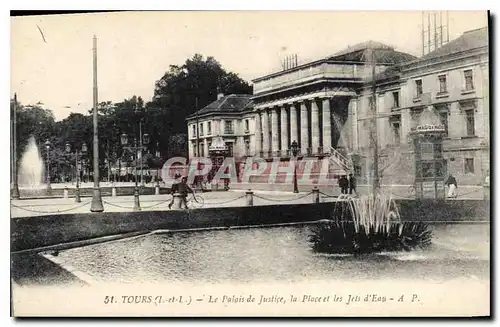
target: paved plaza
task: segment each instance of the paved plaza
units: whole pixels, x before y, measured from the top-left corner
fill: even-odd
[[[62,213],[85,213],[90,211],[91,197],[81,197],[81,203],[75,203],[74,197],[65,198],[60,197],[52,198],[38,198],[11,200],[11,217],[29,217]],[[254,191],[253,202],[254,206],[269,205],[306,204],[313,202],[313,196],[310,188],[299,193],[268,191]],[[198,193],[203,199],[203,208],[246,206],[245,190],[222,191]],[[105,212],[122,212],[133,211],[134,201],[134,196],[102,196]],[[143,211],[158,211],[167,210],[173,196],[166,194],[159,195],[140,195],[140,206]],[[460,189],[456,199],[483,199],[485,190],[481,187],[465,186]],[[331,202],[336,201],[339,194],[338,189],[326,190],[320,189],[320,202]],[[385,189],[396,199],[409,199],[410,195],[406,191],[408,187],[393,187]],[[70,184],[53,184],[53,188],[75,187]],[[133,186],[133,183],[121,183],[116,187]],[[359,189],[360,194],[364,194],[367,188],[361,185]],[[92,188],[92,183],[82,184],[82,188]],[[111,186],[111,183],[100,183],[101,187]],[[150,183],[148,187],[154,187]]]

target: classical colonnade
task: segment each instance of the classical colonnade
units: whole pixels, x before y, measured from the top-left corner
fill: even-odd
[[[256,153],[265,156],[284,156],[289,155],[289,151],[292,141],[297,141],[301,154],[320,154],[329,153],[332,146],[332,116],[331,101],[332,97],[318,97],[274,105],[260,104],[256,106],[256,114],[255,147]]]

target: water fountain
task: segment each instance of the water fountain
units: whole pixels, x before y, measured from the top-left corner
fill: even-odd
[[[334,210],[335,214],[332,220],[323,221],[312,228],[312,233],[309,237],[313,250],[317,252],[342,254],[347,253],[356,254],[391,251],[410,251],[416,249],[427,249],[431,243],[431,231],[426,223],[418,222],[402,222],[398,208],[393,198],[379,192],[375,194],[364,195],[356,198],[344,194],[334,205],[340,210]]]
[[[43,183],[44,177],[44,163],[40,155],[35,138],[31,136],[21,159],[18,176],[18,182],[22,193],[39,193],[45,188],[45,184]]]
[[[367,168],[366,173],[366,180],[368,184],[368,194],[354,197],[342,194],[334,204],[334,213],[331,220],[324,220],[312,228],[309,238],[313,251],[322,253],[337,254],[356,254],[391,251],[408,251],[428,248],[431,243],[432,232],[427,224],[420,222],[402,222],[397,205],[390,193],[377,188],[373,189],[371,184],[374,180]],[[344,148],[348,153],[352,153],[352,148],[348,138],[348,130],[351,125],[348,118],[344,125],[337,115],[333,113],[333,121],[340,135],[336,148]],[[399,161],[399,147],[394,150],[393,162],[386,163],[389,168]],[[370,154],[366,157],[367,161],[380,160]],[[348,155],[347,158],[350,162],[350,167],[354,166],[352,156]],[[380,174],[379,168],[374,174]]]

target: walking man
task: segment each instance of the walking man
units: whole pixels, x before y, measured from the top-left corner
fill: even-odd
[[[348,183],[349,187],[349,194],[353,194],[353,191],[357,196],[356,185],[356,179],[352,173],[349,174],[349,179]]]
[[[180,206],[182,208],[183,204],[185,209],[188,209],[187,202],[187,197],[188,193],[194,193],[193,189],[188,186],[187,181],[187,177],[186,176],[182,177],[181,182],[172,185],[172,194],[177,193],[179,193],[181,201]],[[171,209],[171,205],[173,204],[174,198],[173,196],[172,199],[168,207]]]
[[[341,194],[346,194],[348,193],[349,181],[348,181],[346,176],[344,175],[342,175],[339,180],[338,183],[341,190]]]
[[[448,186],[448,198],[454,198],[457,196],[456,192],[457,186],[457,182],[455,178],[451,173],[445,183],[446,186]]]

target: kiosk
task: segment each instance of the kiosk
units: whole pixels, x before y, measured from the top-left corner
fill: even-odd
[[[411,134],[413,141],[415,153],[415,195],[416,199],[445,199],[445,195],[444,180],[447,173],[446,165],[443,156],[443,139],[445,132],[445,127],[441,122],[439,116],[435,113],[433,108],[429,105],[422,113],[418,124]]]

